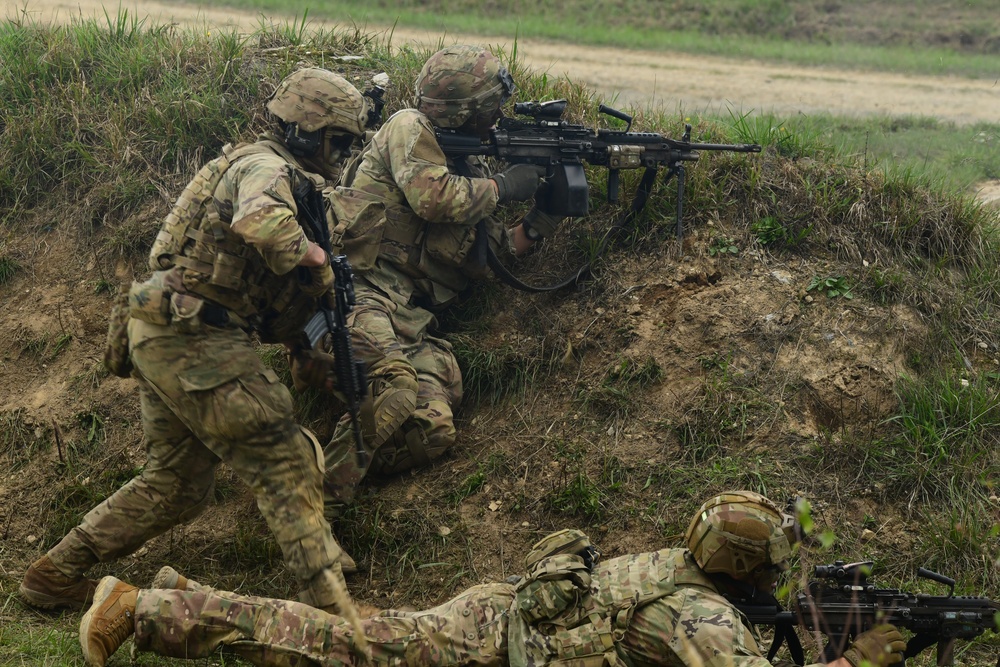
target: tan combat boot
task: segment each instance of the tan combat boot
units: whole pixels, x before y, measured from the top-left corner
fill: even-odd
[[[163,566],[151,582],[150,589],[168,589],[194,591],[205,590],[209,587],[204,586],[197,582],[182,575],[173,568],[169,566]]]
[[[403,424],[415,410],[417,403],[417,392],[406,385],[410,384],[409,378],[397,378],[396,384],[405,386],[396,386],[389,384],[380,387],[373,401],[371,418],[374,426],[374,434],[371,445],[378,450]]]
[[[84,616],[80,626],[80,643],[86,663],[92,667],[104,667],[108,659],[135,631],[135,610],[139,589],[110,576],[101,580],[94,595],[94,603]]]
[[[337,562],[341,565],[342,573],[346,575],[358,573],[357,564],[351,556],[343,551]]]
[[[70,578],[57,569],[47,555],[33,562],[26,571],[19,589],[21,595],[30,605],[44,609],[56,609],[60,608],[83,609],[92,601],[98,582],[84,577]]]

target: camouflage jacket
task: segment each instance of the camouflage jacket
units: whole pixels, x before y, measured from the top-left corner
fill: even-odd
[[[668,549],[660,551],[629,555],[599,563],[581,581],[579,571],[573,572],[574,586],[555,591],[559,567],[541,567],[548,572],[538,577],[552,586],[540,588],[519,584],[510,623],[509,654],[511,667],[541,667],[548,664],[563,667],[771,667],[761,651],[759,635],[736,608],[722,596],[685,549]],[[526,594],[534,596],[536,600],[524,600]],[[552,616],[538,613],[541,607]],[[574,587],[575,595],[565,594]]]
[[[153,270],[173,274],[158,282],[218,305],[265,330],[265,338],[277,343],[285,334],[267,331],[288,310],[302,311],[303,315],[314,310],[315,303],[297,303],[306,299],[298,289],[297,266],[308,250],[308,241],[296,217],[298,212],[292,191],[300,179],[307,179],[320,189],[326,185],[324,178],[306,171],[278,139],[265,135],[253,144],[225,148],[222,156],[204,166],[179,197],[159,233],[150,254],[150,265]]]
[[[472,251],[476,241],[476,225],[486,218],[489,241],[500,255],[512,255],[513,247],[509,236],[500,224],[488,217],[497,206],[496,190],[477,164],[469,161],[461,165],[449,161],[439,147],[433,127],[425,115],[414,109],[405,109],[393,115],[375,135],[351,170],[353,180],[337,190],[337,196],[377,200],[385,205],[385,225],[368,234],[380,236],[370,240],[377,245],[377,260],[373,262],[351,260],[362,279],[385,292],[395,301],[405,305],[412,296],[421,297],[432,306],[446,305],[468,285],[469,280],[485,275],[485,268]]]

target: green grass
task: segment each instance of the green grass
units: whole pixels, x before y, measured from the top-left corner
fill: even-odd
[[[473,0],[441,1],[368,2],[335,0],[318,7],[303,0],[242,0],[229,3],[238,9],[274,14],[303,14],[308,10],[313,17],[356,24],[405,25],[443,33],[467,33],[568,41],[572,43],[676,51],[699,54],[783,61],[800,65],[857,68],[972,77],[994,78],[1000,62],[995,46],[1000,40],[993,6],[951,0],[933,5],[934,12],[924,21],[902,0],[873,4],[855,1],[838,3],[831,21],[825,17],[828,4],[815,0],[797,3],[795,11],[779,0],[722,0],[710,3],[682,0],[667,5],[651,0],[627,0],[612,6],[588,0],[570,0],[559,5],[511,0],[484,5]]]

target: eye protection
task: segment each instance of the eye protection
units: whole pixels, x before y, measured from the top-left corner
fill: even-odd
[[[506,68],[501,67],[497,75],[503,89],[501,94],[500,105],[501,106],[506,103],[517,89],[511,74]]]

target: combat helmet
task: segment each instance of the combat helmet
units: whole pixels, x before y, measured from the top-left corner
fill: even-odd
[[[747,491],[733,491],[718,495],[705,502],[693,518],[686,534],[687,546],[697,564],[706,573],[725,573],[737,579],[743,579],[762,566],[785,570],[792,554],[791,545],[798,540],[795,518],[783,512],[771,501],[758,493]]]
[[[414,106],[428,117],[435,126],[446,128],[460,128],[472,122],[480,130],[493,124],[499,117],[499,109],[508,100],[516,88],[509,72],[492,53],[479,47],[458,45],[444,48],[431,56],[425,63],[416,80]]]
[[[267,105],[267,110],[286,123],[295,123],[306,133],[330,127],[359,136],[364,133],[368,122],[369,102],[351,83],[336,73],[321,68],[311,67],[298,70],[282,80]]]

